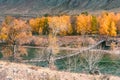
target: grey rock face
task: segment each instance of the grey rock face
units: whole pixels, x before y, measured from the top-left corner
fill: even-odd
[[[78,11],[83,10],[81,11],[88,10],[110,10],[115,8],[119,8],[120,7],[119,3],[120,5],[120,0],[0,0],[0,13],[7,13],[5,14],[9,13],[10,14],[15,13],[24,14],[22,13],[26,14],[35,13],[33,14],[37,13],[41,14],[52,13],[57,13],[70,12],[74,10]]]

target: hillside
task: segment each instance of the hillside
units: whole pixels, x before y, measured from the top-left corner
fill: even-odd
[[[63,72],[51,70],[46,68],[42,68],[28,65],[13,63],[0,61],[0,80],[120,80],[120,78],[119,77],[109,76],[106,75],[106,76],[101,75],[101,76],[90,75],[80,74],[75,73]]]
[[[120,0],[0,0],[0,12],[1,16],[3,14],[28,14],[26,15],[35,14],[43,15],[46,14],[59,14],[57,13],[61,14],[65,13],[74,14],[78,14],[83,11],[91,11],[89,12],[104,10],[112,10],[116,11],[120,10],[119,7],[120,9]]]

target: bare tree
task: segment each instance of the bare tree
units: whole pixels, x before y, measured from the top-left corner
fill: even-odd
[[[100,74],[100,72],[98,68],[98,64],[102,58],[103,57],[103,53],[102,53],[99,51],[100,52],[96,51],[87,51],[83,53],[82,52],[80,61],[82,62],[80,64],[83,68],[84,66],[85,71],[87,71],[91,74]]]
[[[59,29],[54,27],[52,28],[51,28],[48,38],[48,46],[47,50],[48,54],[48,60],[49,68],[52,69],[57,69],[57,67],[55,65],[55,53],[56,55],[59,51],[59,47],[57,43],[57,35],[59,31]]]

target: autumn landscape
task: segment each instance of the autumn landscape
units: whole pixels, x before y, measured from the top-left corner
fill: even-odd
[[[120,80],[120,9],[119,0],[60,0],[4,0],[0,0],[0,80]]]

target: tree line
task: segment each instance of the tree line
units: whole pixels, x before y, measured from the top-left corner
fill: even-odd
[[[41,17],[33,18],[28,21],[23,20],[14,18],[15,17],[7,16],[1,24],[0,31],[0,41],[3,43],[7,44],[7,46],[2,45],[2,49],[1,51],[4,58],[8,58],[8,57],[12,58],[13,62],[14,60],[18,60],[18,57],[21,61],[21,56],[23,55],[27,55],[27,50],[21,45],[28,43],[30,43],[30,37],[33,35],[49,35],[48,37],[49,39],[48,48],[47,50],[49,55],[49,59],[48,61],[50,65],[54,64],[54,54],[58,53],[59,51],[58,45],[57,44],[57,40],[56,36],[59,35],[63,35],[61,36],[68,35],[78,35],[95,34],[111,36],[117,36],[117,35],[120,31],[120,15],[118,12],[117,14],[113,13],[107,13],[108,12],[104,13],[100,14],[102,15],[96,16],[88,14],[82,14],[74,16],[63,15],[61,16],[53,16]]]
[[[65,15],[59,16],[55,16],[41,17],[33,18],[29,20],[29,23],[32,29],[32,33],[34,34],[38,34],[45,35],[49,34],[49,31],[56,28],[57,32],[58,30],[58,35],[78,35],[95,34],[111,36],[118,36],[116,35],[120,33],[120,14],[118,13],[116,13],[116,14],[112,12],[108,13],[109,12],[104,12],[102,13],[98,16],[88,14],[84,14],[84,13],[79,15],[73,16]]]

